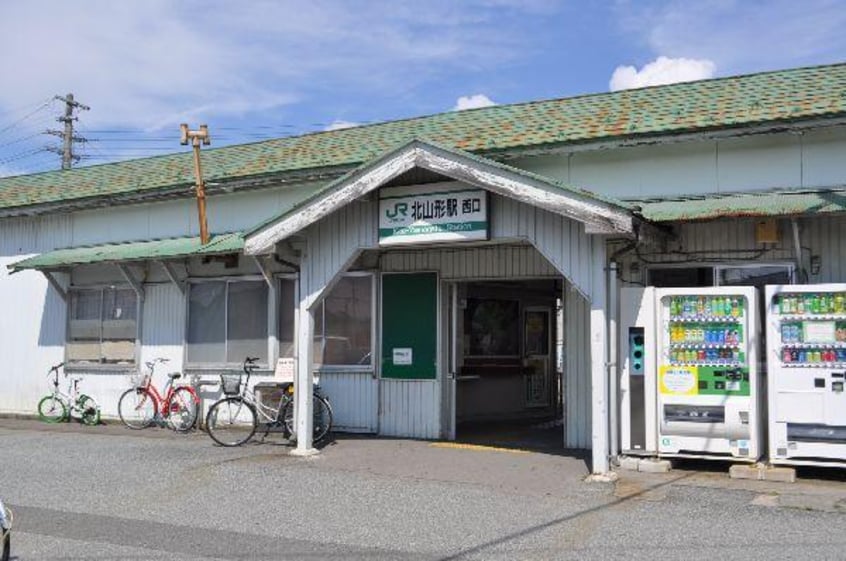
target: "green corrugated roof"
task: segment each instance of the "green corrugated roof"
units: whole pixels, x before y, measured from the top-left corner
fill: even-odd
[[[649,135],[685,133],[774,122],[782,122],[846,115],[846,64],[836,64],[566,98],[461,111],[203,151],[203,165],[208,182],[360,164],[412,139],[419,138],[467,151],[484,153]],[[192,183],[191,154],[185,153],[68,170],[0,179],[0,209],[94,197],[148,192]]]
[[[739,217],[768,217],[813,215],[846,212],[846,188],[842,189],[773,191],[754,193],[742,193],[644,201],[629,201],[640,207],[640,212],[645,219],[657,222],[670,222]]]
[[[196,255],[207,255],[239,252],[243,249],[244,241],[241,233],[229,233],[212,236],[208,244],[202,245],[199,237],[189,237],[102,245],[61,249],[47,252],[7,266],[13,272],[29,269],[52,269],[75,265],[112,262],[124,262],[163,259]]]

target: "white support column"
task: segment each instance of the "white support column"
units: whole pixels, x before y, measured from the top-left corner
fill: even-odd
[[[590,325],[592,420],[592,474],[603,475],[609,471],[608,455],[609,451],[608,395],[607,344],[606,281],[605,267],[606,263],[606,255],[605,240],[598,236],[591,236],[591,243],[591,279]]]
[[[299,283],[299,295],[296,350],[297,356],[295,386],[295,419],[297,443],[296,448],[290,454],[302,456],[308,456],[318,453],[313,444],[313,342],[314,316],[311,307],[314,301],[314,289],[309,260],[312,256],[307,252],[302,253]]]

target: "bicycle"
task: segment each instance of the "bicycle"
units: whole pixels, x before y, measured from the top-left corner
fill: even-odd
[[[120,396],[118,404],[118,411],[121,421],[130,429],[137,430],[149,427],[157,422],[163,422],[171,429],[177,432],[187,432],[193,428],[197,419],[200,401],[194,389],[189,386],[176,386],[175,381],[182,377],[178,372],[168,374],[168,381],[165,386],[166,390],[163,396],[152,383],[155,365],[167,363],[169,359],[157,358],[145,364],[149,371]]]
[[[59,389],[59,371],[65,364],[60,363],[50,368],[47,376],[54,375],[52,394],[42,397],[37,406],[39,417],[44,421],[50,423],[56,423],[68,420],[76,413],[82,423],[88,425],[97,425],[100,421],[100,407],[93,398],[85,394],[81,394],[78,387],[81,377],[69,377],[65,370],[64,375],[69,378],[68,394],[63,392]]]
[[[11,539],[10,535],[13,524],[13,514],[12,510],[5,506],[0,499],[0,561],[9,561],[10,557],[10,546]]]
[[[271,432],[283,432],[285,437],[290,439],[294,433],[294,394],[293,383],[287,386],[276,409],[264,404],[257,400],[253,391],[249,389],[249,382],[252,372],[258,368],[257,364],[258,358],[247,357],[243,365],[243,373],[233,376],[221,374],[221,386],[225,396],[211,406],[206,417],[206,427],[210,437],[221,446],[230,447],[242,445],[252,438],[260,425],[265,429],[264,438]],[[319,393],[319,388],[315,388],[313,395],[314,401],[314,423],[313,442],[319,442],[331,431],[333,415],[331,407],[327,398]],[[246,381],[242,379],[246,373]]]

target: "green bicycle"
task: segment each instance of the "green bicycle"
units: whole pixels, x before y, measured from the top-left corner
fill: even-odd
[[[59,369],[63,367],[65,363],[61,363],[50,368],[48,376],[53,375],[53,389],[51,393],[40,400],[38,404],[38,413],[41,420],[50,423],[56,423],[68,420],[73,416],[78,417],[84,425],[97,425],[100,421],[100,407],[93,398],[85,394],[81,394],[78,387],[81,377],[70,377],[68,393],[62,392],[59,388]],[[64,376],[68,377],[66,371]]]

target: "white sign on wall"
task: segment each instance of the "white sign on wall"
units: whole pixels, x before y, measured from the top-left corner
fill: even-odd
[[[413,365],[413,350],[410,348],[392,348],[393,354],[392,360],[394,365]]]
[[[488,196],[487,191],[455,183],[421,186],[407,186],[380,189],[379,220],[379,245],[393,245],[481,240],[489,239]]]

